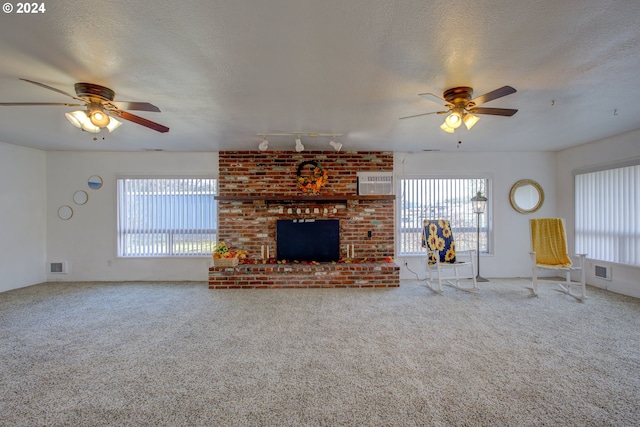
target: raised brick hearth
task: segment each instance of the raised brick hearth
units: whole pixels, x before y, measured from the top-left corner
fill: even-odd
[[[399,267],[393,263],[366,263],[352,264],[340,263],[336,264],[326,263],[314,264],[241,264],[235,267],[209,267],[209,288],[214,289],[272,288],[368,288],[399,287]]]
[[[394,257],[394,198],[378,198],[360,197],[357,193],[357,171],[393,171],[393,154],[389,152],[256,152],[236,152],[224,151],[219,153],[218,241],[223,241],[234,250],[248,251],[248,259],[254,263],[225,268],[210,267],[209,272],[209,287],[215,289],[225,288],[294,287],[376,287],[399,286],[399,268],[396,264],[362,262],[363,259],[383,260]],[[268,249],[272,259],[276,253],[276,222],[280,219],[340,219],[340,257],[354,261],[349,263],[293,264],[261,264],[262,253]],[[320,163],[328,173],[328,183],[317,196],[304,195],[297,187],[297,169],[301,163],[310,160]]]

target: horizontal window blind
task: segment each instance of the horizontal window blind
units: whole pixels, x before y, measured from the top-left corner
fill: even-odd
[[[216,211],[216,178],[127,178],[117,180],[117,201],[118,205],[117,226],[117,238],[118,256],[125,257],[178,256],[199,256],[211,254],[216,241],[217,216]]]
[[[588,258],[631,265],[640,266],[640,164],[586,173],[575,174],[575,249],[577,253],[586,253]]]
[[[477,249],[477,227],[478,215],[473,212],[473,205],[471,200],[479,191],[489,199],[490,180],[486,178],[401,178],[399,182],[398,223],[398,255],[425,254],[421,244],[421,237],[423,221],[429,219],[448,219],[451,225],[457,250],[464,250]],[[486,212],[480,215],[480,252],[489,252],[490,244],[490,211],[488,202]]]

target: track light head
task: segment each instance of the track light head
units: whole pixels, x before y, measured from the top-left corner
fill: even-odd
[[[260,151],[266,151],[268,148],[268,141],[265,136],[263,140],[258,147]]]
[[[332,139],[329,144],[333,147],[335,151],[339,152],[344,144],[337,142],[336,141]]]
[[[300,139],[301,138],[296,138],[295,141],[295,150],[296,152],[300,152],[304,151],[305,148]]]

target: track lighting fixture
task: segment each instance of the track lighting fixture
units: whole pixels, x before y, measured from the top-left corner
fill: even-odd
[[[342,149],[343,145],[342,143],[336,141],[336,139],[343,136],[343,134],[329,133],[305,132],[283,132],[279,133],[261,133],[256,134],[264,139],[258,145],[258,149],[261,151],[266,151],[269,147],[268,137],[273,137],[277,139],[280,137],[295,137],[295,145],[294,150],[299,153],[305,150],[305,146],[302,142],[302,138],[330,138],[330,145],[337,153]]]
[[[339,152],[341,149],[343,145],[344,144],[335,141],[335,139],[332,139],[329,143],[334,149],[335,151]]]
[[[266,151],[268,148],[268,141],[266,137],[266,135],[263,139],[263,140],[258,146],[259,150],[262,151]]]

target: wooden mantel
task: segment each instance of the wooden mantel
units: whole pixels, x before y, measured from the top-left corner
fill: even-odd
[[[333,202],[353,200],[369,201],[390,200],[395,200],[395,195],[320,195],[316,196],[296,195],[259,196],[243,195],[232,195],[228,196],[214,196],[215,200],[224,201],[254,201],[277,202],[296,202],[300,201],[321,202]]]

